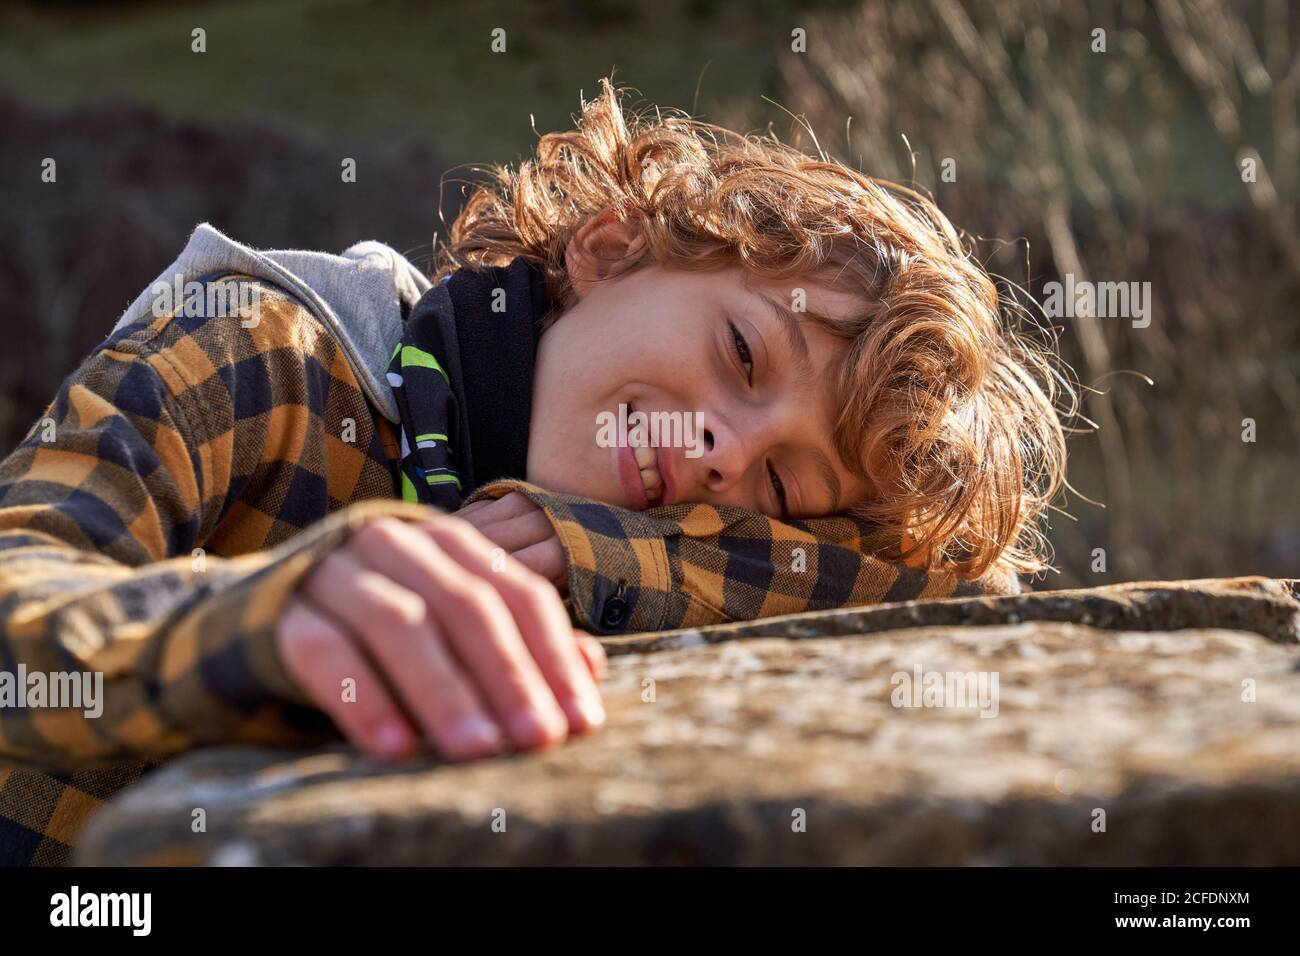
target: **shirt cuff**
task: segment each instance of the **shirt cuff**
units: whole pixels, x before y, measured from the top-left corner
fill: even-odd
[[[662,630],[685,618],[684,607],[691,598],[674,586],[666,540],[681,529],[679,523],[670,517],[626,509],[574,495],[551,492],[517,479],[502,479],[478,488],[465,502],[500,498],[514,491],[525,496],[548,516],[563,548],[568,569],[570,611],[579,626],[594,633],[607,635]]]

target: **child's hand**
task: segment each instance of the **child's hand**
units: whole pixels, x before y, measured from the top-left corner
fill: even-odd
[[[475,502],[457,511],[456,516],[469,522],[496,545],[527,567],[549,580],[562,593],[568,593],[567,565],[563,549],[548,516],[523,494],[512,492],[498,499],[486,499]]]
[[[593,677],[603,674],[605,654],[595,639],[572,628],[553,585],[505,555],[467,523],[449,515],[418,524],[385,517],[370,521],[314,567],[280,616],[276,647],[289,674],[357,747],[377,757],[399,758],[411,754],[422,737],[444,758],[459,760],[491,755],[504,746],[531,748],[553,744],[603,723],[604,712]]]

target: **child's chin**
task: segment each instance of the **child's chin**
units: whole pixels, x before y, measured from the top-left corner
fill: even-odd
[[[530,470],[525,480],[550,492],[572,495],[619,507],[642,511],[646,505],[635,502],[629,503],[629,494],[616,479],[603,484],[584,479],[584,476],[571,474],[558,474],[552,469]]]

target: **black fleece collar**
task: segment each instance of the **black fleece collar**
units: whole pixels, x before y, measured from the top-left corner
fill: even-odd
[[[391,359],[389,376],[402,418],[404,495],[451,509],[478,487],[499,478],[525,478],[534,368],[540,324],[549,309],[542,270],[521,257],[505,267],[456,271],[422,296],[408,316],[402,338]],[[422,355],[432,355],[439,369],[430,367]],[[430,441],[431,434],[447,435],[447,441]],[[403,354],[405,345],[417,350]]]

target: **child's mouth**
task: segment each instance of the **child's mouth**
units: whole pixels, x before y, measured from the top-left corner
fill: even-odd
[[[633,452],[646,497],[650,504],[655,504],[663,497],[663,483],[661,474],[657,466],[657,456],[654,448],[633,446]]]
[[[617,472],[630,506],[638,511],[661,503],[664,495],[664,480],[658,465],[658,457],[655,448],[633,442],[648,441],[644,436],[628,434],[628,445],[616,446],[615,451]],[[634,410],[629,402],[626,414],[631,415]]]

